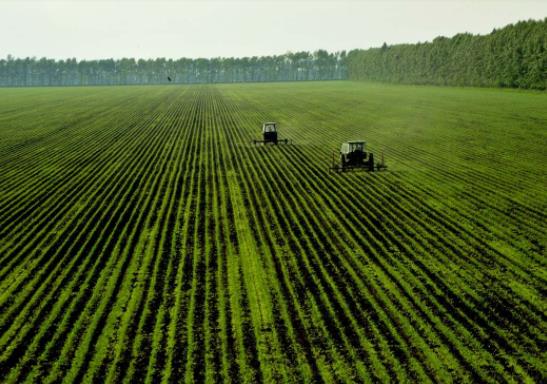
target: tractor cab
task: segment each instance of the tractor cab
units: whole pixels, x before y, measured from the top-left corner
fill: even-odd
[[[263,124],[262,132],[264,133],[269,132],[276,132],[277,130],[277,123],[273,122],[267,122]]]
[[[336,165],[335,156],[333,153],[333,164],[330,169],[335,171],[358,170],[372,171],[376,170],[384,169],[383,159],[381,164],[374,164],[374,156],[372,152],[366,152],[366,142],[362,140],[355,140],[342,143],[339,152],[339,161]]]
[[[278,124],[275,122],[266,122],[262,124],[262,128],[263,140],[253,140],[253,144],[261,143],[266,144],[270,143],[276,145],[280,143],[287,144],[291,142],[289,139],[278,139]]]
[[[277,123],[273,122],[267,122],[263,124],[262,130],[264,143],[272,143],[277,144]]]
[[[349,141],[342,144],[341,147],[340,153],[343,154],[347,155],[351,153],[358,152],[365,152],[366,145],[366,141]]]
[[[374,170],[374,165],[373,154],[365,151],[366,141],[349,141],[341,144],[340,157],[340,165],[344,168],[369,168],[369,170]]]

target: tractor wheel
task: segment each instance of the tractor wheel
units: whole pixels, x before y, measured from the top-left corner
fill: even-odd
[[[373,153],[370,153],[369,156],[369,161],[368,163],[369,171],[374,171],[374,157]]]

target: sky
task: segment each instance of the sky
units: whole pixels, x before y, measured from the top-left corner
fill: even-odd
[[[384,42],[391,44],[430,41],[437,36],[451,36],[460,32],[483,34],[520,20],[547,18],[547,0],[318,0],[223,0],[162,0],[158,1],[148,0],[0,0],[0,56],[66,58],[88,59],[132,57],[139,58],[221,57],[281,54],[292,51],[325,49],[329,51],[336,51],[379,46]]]

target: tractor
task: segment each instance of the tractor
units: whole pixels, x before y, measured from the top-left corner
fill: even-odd
[[[292,143],[292,141],[288,139],[279,139],[278,136],[277,122],[265,122],[262,127],[263,139],[258,141],[257,139],[253,140],[253,144],[263,143],[266,144],[270,143],[276,145],[281,143],[286,144]]]
[[[336,171],[359,170],[369,171],[382,170],[387,168],[384,162],[383,152],[381,156],[381,162],[375,164],[374,153],[366,151],[366,142],[361,140],[357,141],[349,141],[342,144],[339,153],[339,159],[338,164],[336,164],[335,153],[333,153],[332,165],[330,169]]]

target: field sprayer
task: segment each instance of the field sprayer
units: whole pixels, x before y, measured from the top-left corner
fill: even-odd
[[[261,140],[254,139],[253,144],[263,143],[266,144],[271,143],[275,145],[280,143],[287,144],[292,144],[292,140],[286,139],[278,139],[278,130],[276,122],[265,122],[262,127],[263,139]]]
[[[361,140],[357,140],[355,141],[350,141],[342,143],[339,153],[339,158],[337,163],[336,158],[336,154],[333,152],[331,171],[338,171],[336,172],[359,170],[368,171],[383,170],[387,168],[384,161],[383,151],[382,153],[380,162],[375,163],[374,154],[366,151],[366,142]]]

